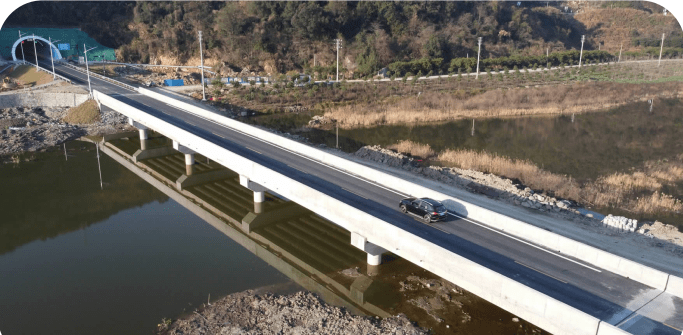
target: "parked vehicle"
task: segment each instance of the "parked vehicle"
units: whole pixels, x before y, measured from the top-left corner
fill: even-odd
[[[400,201],[399,206],[402,212],[410,214],[421,218],[423,222],[428,223],[435,221],[440,221],[446,218],[448,213],[445,207],[441,202],[428,198],[407,198]]]

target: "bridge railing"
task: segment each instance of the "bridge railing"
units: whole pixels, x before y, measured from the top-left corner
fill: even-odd
[[[87,71],[89,75],[108,82],[123,88],[133,91],[137,91],[137,88],[131,85],[126,84],[108,77],[100,75],[91,71]],[[86,71],[86,70],[68,63],[69,62],[64,62],[63,64],[68,67],[72,69],[80,72],[86,74]]]

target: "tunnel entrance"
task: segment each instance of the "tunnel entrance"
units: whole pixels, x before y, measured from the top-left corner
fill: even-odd
[[[37,54],[39,64],[42,62],[50,62],[50,47],[52,47],[52,53],[55,59],[55,60],[62,59],[61,54],[53,44],[51,45],[49,41],[38,36],[35,36],[35,50],[34,47],[34,36],[25,36],[15,42],[12,52],[13,60],[24,60],[31,63],[35,63]]]

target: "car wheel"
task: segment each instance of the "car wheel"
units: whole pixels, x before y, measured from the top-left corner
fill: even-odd
[[[401,205],[401,209],[402,213],[407,213],[407,209],[405,205]]]
[[[423,218],[424,223],[429,223],[431,222],[431,218],[429,214],[426,214]]]

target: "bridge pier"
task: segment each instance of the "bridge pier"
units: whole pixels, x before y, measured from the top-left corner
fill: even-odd
[[[174,140],[173,141],[173,148],[178,151],[184,154],[185,154],[186,174],[188,176],[193,175],[194,171],[193,165],[195,164],[195,156],[196,152],[193,150],[187,147],[182,145],[178,142]]]
[[[128,121],[130,125],[138,129],[141,142],[144,140],[148,140],[149,138],[149,128],[135,121],[131,118],[129,118]]]
[[[262,212],[262,204],[265,200],[265,192],[267,189],[261,185],[256,183],[252,181],[246,176],[240,174],[240,184],[245,187],[253,191],[254,193],[254,212],[258,214]]]
[[[382,254],[388,251],[387,250],[368,241],[365,237],[358,234],[352,231],[351,236],[351,244],[367,253],[368,273],[370,275],[374,275],[378,273],[378,267],[382,261]]]

